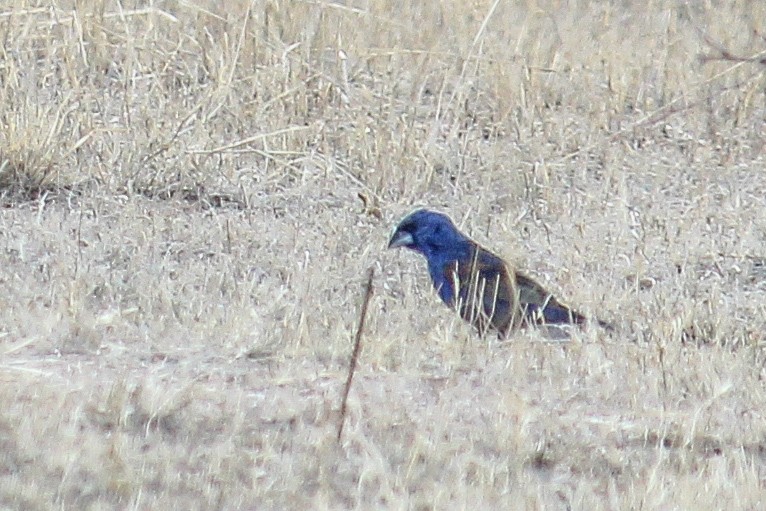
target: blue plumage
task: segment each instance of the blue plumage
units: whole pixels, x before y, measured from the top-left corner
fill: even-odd
[[[461,317],[474,325],[483,334],[490,328],[497,330],[499,334],[504,336],[517,327],[532,324],[583,324],[587,319],[559,302],[541,286],[528,277],[518,272],[510,272],[503,260],[482,247],[460,232],[449,217],[441,213],[423,209],[419,209],[406,216],[397,226],[389,242],[389,248],[406,247],[423,255],[426,259],[433,284],[443,302],[460,313]]]

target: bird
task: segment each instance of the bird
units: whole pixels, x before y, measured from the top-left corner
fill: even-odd
[[[511,270],[500,257],[484,248],[461,232],[447,214],[427,209],[417,209],[403,218],[394,229],[388,244],[389,249],[404,247],[419,253],[426,259],[431,280],[441,300],[477,329],[482,336],[493,329],[503,339],[519,328],[534,325],[585,325],[588,321],[586,317],[560,302],[534,280],[520,272]],[[597,319],[598,324],[605,327],[611,326]]]

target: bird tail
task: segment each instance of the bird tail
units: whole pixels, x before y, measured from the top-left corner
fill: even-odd
[[[568,324],[584,326],[595,323],[600,327],[610,331],[614,331],[614,326],[607,322],[597,318],[589,318],[558,302],[553,297],[549,297],[548,303],[543,304],[543,307],[534,309],[534,306],[528,305],[527,316],[533,319],[535,323],[542,324],[555,325]]]

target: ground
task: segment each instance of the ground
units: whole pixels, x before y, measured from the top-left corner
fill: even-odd
[[[766,4],[732,0],[713,2],[474,2],[364,1],[37,2],[22,0],[0,9],[0,397],[0,509],[379,509],[670,510],[763,509],[766,505],[766,402],[763,299],[766,288],[766,92]],[[506,340],[479,337],[437,299],[422,259],[410,251],[385,249],[392,227],[417,205],[447,212],[466,233],[539,281],[579,311],[614,324],[614,332],[591,326],[554,341],[536,330],[519,331]],[[339,413],[369,267],[374,269],[373,289],[345,418]]]

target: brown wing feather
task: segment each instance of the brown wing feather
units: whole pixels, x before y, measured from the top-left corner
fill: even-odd
[[[458,303],[453,305],[458,309],[462,318],[475,326],[483,335],[490,326],[503,336],[520,324],[520,313],[517,292],[509,270],[501,259],[483,248],[476,246],[470,262],[460,263],[456,261],[447,267],[448,277],[457,290]]]
[[[459,311],[461,318],[473,324],[482,335],[490,328],[495,329],[501,336],[505,336],[511,331],[526,324],[553,324],[570,323],[581,324],[586,321],[585,317],[562,304],[550,293],[535,281],[523,274],[510,271],[502,259],[476,244],[470,263],[454,262],[448,266],[446,276],[456,289],[457,303],[451,305]]]

